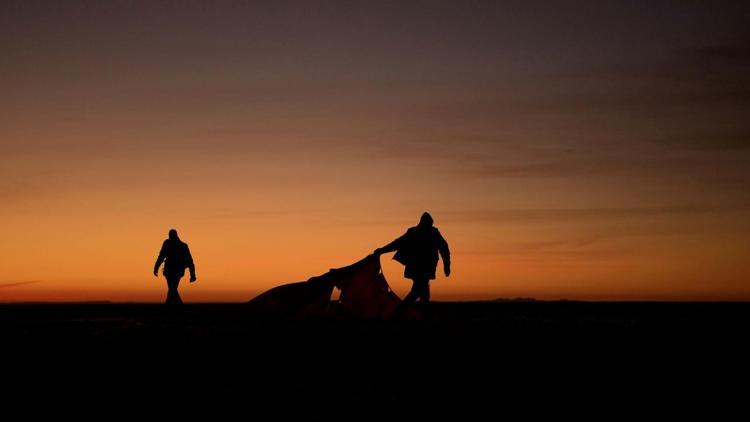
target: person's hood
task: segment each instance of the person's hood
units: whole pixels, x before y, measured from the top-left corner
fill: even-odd
[[[423,227],[432,227],[434,223],[434,221],[430,214],[428,212],[424,212],[421,217],[418,226]]]

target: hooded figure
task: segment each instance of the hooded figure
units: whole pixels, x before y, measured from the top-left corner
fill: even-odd
[[[424,212],[417,226],[409,228],[405,234],[385,246],[374,251],[376,255],[396,251],[393,259],[405,265],[404,276],[414,281],[412,288],[403,301],[404,306],[415,302],[418,297],[423,304],[429,303],[430,294],[429,289],[429,280],[435,279],[438,260],[438,254],[442,257],[445,276],[450,276],[450,253],[448,245],[437,228],[433,226],[433,220],[429,213]]]
[[[168,238],[163,243],[154,267],[154,276],[158,276],[158,271],[163,261],[164,263],[163,274],[167,280],[168,290],[165,304],[181,304],[182,302],[177,289],[179,284],[180,279],[184,276],[186,267],[190,272],[190,282],[196,281],[195,269],[194,262],[187,244],[180,240],[176,230],[172,229],[169,231]]]

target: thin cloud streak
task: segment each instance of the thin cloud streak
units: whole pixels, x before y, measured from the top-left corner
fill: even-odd
[[[511,223],[534,222],[543,222],[547,221],[556,223],[577,222],[592,222],[596,220],[606,220],[639,219],[685,215],[708,214],[727,212],[748,211],[750,207],[739,207],[731,209],[690,205],[681,206],[602,208],[559,208],[537,209],[504,209],[444,212],[441,216],[441,221],[453,223],[476,223],[474,224],[501,222]]]
[[[22,282],[2,283],[0,283],[0,289],[5,288],[11,288],[26,285],[39,283],[42,281],[22,281]]]

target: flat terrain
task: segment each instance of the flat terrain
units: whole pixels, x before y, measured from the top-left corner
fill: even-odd
[[[355,420],[415,416],[421,419],[452,416],[481,421],[484,415],[553,412],[557,414],[667,412],[730,412],[748,400],[750,303],[681,303],[483,302],[433,304],[434,318],[426,321],[258,320],[248,315],[244,305],[188,305],[175,310],[160,305],[94,304],[70,305],[0,305],[3,407],[23,409],[26,413],[84,414],[105,409],[109,412],[242,412],[243,418],[321,420],[333,418]]]

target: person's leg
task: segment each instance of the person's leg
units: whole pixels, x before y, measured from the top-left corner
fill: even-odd
[[[430,309],[429,304],[430,298],[429,279],[425,278],[423,279],[415,280],[415,285],[419,285],[419,295],[420,301],[419,305],[420,309],[425,317],[430,317]]]
[[[412,287],[410,291],[407,295],[402,301],[402,305],[410,305],[414,303],[420,296],[421,292],[420,293],[420,288],[417,280],[413,280]]]
[[[165,276],[167,282],[167,286],[168,288],[165,303],[167,305],[169,305],[173,303],[173,295],[174,291],[173,284],[173,278]]]
[[[172,277],[167,277],[168,290],[165,304],[182,304],[182,301],[178,291],[178,287],[180,279],[180,277],[170,276]]]
[[[416,281],[413,280],[412,287],[410,291],[402,300],[398,305],[395,310],[393,315],[396,317],[401,316],[405,310],[415,302],[419,295],[419,291],[418,290]]]
[[[422,289],[421,302],[424,304],[429,304],[430,300],[430,294],[429,279],[425,279],[423,282]]]

